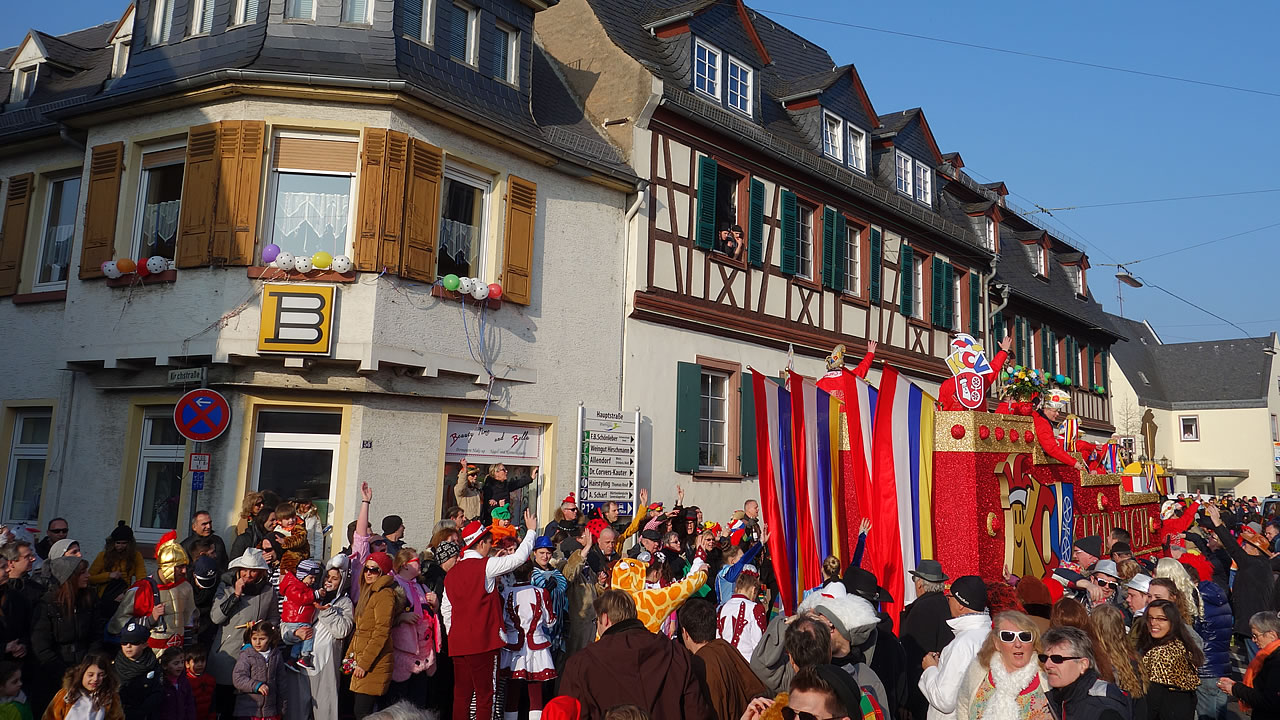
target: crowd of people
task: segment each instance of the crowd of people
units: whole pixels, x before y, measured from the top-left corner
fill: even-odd
[[[861,562],[863,539],[874,527],[863,520],[851,563],[825,559],[822,584],[808,591],[793,615],[781,611],[767,549],[770,534],[753,499],[721,524],[708,520],[680,489],[670,511],[641,491],[637,513],[624,519],[615,503],[584,511],[570,494],[543,527],[521,503],[519,490],[535,478],[509,482],[499,465],[485,478],[464,462],[453,494],[457,499],[420,550],[406,545],[404,518],[387,513],[375,534],[371,521],[375,492],[364,483],[357,518],[346,529],[347,546],[325,559],[325,535],[310,499],[248,494],[229,551],[207,512],[197,512],[185,540],[170,532],[156,544],[151,573],[130,528],[120,522],[90,563],[65,518],[51,520],[39,542],[3,533],[0,554],[0,718],[67,720],[362,719],[653,720],[1016,720],[1225,720],[1231,716],[1280,719],[1280,519],[1260,517],[1256,500],[1169,503],[1162,548],[1137,556],[1124,529],[1076,539],[1073,553],[1044,578],[953,576],[936,560],[922,560],[911,573],[916,598],[895,618],[882,609],[894,597]]]

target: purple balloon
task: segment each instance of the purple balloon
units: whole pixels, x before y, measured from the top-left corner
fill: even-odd
[[[281,251],[281,248],[275,244],[269,244],[262,249],[262,258],[265,263],[269,263],[274,262]]]

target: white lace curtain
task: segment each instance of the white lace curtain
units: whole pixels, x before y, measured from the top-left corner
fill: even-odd
[[[333,240],[345,238],[348,230],[350,197],[346,194],[291,192],[280,192],[275,215],[275,229],[277,233],[292,239],[301,240],[305,250],[309,239],[320,239],[331,245]]]
[[[65,280],[75,226],[73,222],[69,224],[49,226],[46,230],[44,242],[43,263],[39,270],[39,282],[52,282]]]
[[[478,248],[479,236],[479,227],[462,222],[443,218],[440,223],[439,242],[439,252],[461,264],[468,264],[472,262],[474,249]]]
[[[180,199],[157,203],[149,203],[144,206],[144,212],[142,220],[142,233],[144,244],[153,245],[167,244],[172,245],[176,237],[180,206]]]

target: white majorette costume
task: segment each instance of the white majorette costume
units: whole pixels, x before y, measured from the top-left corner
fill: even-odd
[[[183,647],[185,641],[195,629],[199,612],[195,604],[193,588],[186,578],[186,567],[190,561],[177,539],[176,531],[171,531],[160,538],[155,550],[156,570],[154,576],[141,579],[127,590],[108,626],[108,632],[118,634],[132,618],[149,628],[148,646],[159,656],[168,647]],[[164,604],[164,613],[158,621],[152,621],[151,614],[156,604]]]
[[[503,619],[506,644],[502,651],[501,666],[505,674],[513,679],[531,682],[543,682],[553,679],[557,676],[551,651],[551,628],[555,626],[557,619],[548,592],[529,583],[514,584],[503,590]]]
[[[736,593],[720,607],[717,625],[717,636],[737,648],[744,658],[749,662],[756,647],[764,634],[767,624],[767,619],[764,607],[753,599]],[[743,574],[759,572],[749,564],[742,570]]]

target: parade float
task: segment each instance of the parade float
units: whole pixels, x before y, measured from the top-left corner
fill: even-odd
[[[775,379],[753,370],[756,444],[764,519],[774,529],[769,548],[783,606],[790,613],[805,590],[821,584],[820,563],[828,554],[850,563],[862,518],[872,521],[861,566],[874,572],[896,601],[886,609],[892,617],[915,596],[909,573],[923,559],[938,559],[951,577],[973,573],[994,582],[1008,575],[1046,577],[1071,558],[1074,539],[1090,535],[1106,535],[1116,526],[1130,532],[1135,554],[1154,552],[1162,543],[1158,480],[1135,481],[1119,463],[1115,444],[1093,445],[1080,437],[1078,420],[1066,410],[1068,395],[1058,384],[1062,379],[1005,362],[1005,349],[989,363],[982,345],[966,334],[954,339],[948,363],[953,373],[936,399],[886,364],[877,387],[865,380],[868,357],[854,371],[844,367],[843,346],[828,356],[828,373],[817,380],[787,372]]]

